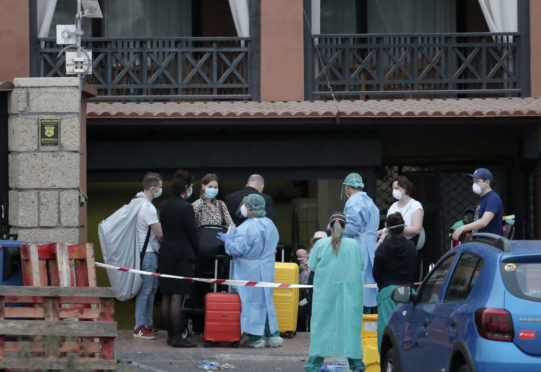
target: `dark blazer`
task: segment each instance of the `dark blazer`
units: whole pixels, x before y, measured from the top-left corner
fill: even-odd
[[[166,258],[192,261],[196,260],[199,248],[197,226],[194,211],[192,205],[179,196],[173,196],[163,202],[160,207],[160,220],[163,233],[163,239],[160,249],[160,259]]]
[[[248,195],[253,194],[258,194],[262,195],[265,200],[266,212],[266,217],[273,219],[273,200],[271,196],[266,194],[261,194],[254,188],[247,186],[245,188],[229,194],[225,198],[225,202],[229,212],[232,218],[234,223],[238,226],[246,219],[238,216],[236,213],[243,198]]]

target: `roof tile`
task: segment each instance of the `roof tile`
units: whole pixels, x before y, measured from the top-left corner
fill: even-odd
[[[384,117],[449,117],[466,116],[471,117],[512,116],[541,116],[541,98],[532,97],[522,98],[484,98],[462,99],[416,99],[370,100],[313,101],[257,102],[252,101],[240,102],[236,101],[204,102],[142,102],[138,103],[102,102],[89,102],[87,106],[87,118],[95,118],[186,118],[284,118],[302,117],[311,118],[339,116],[343,118]]]

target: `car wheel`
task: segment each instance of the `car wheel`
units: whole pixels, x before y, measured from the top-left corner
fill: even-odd
[[[384,357],[382,366],[381,371],[388,372],[401,372],[401,369],[399,360],[398,355],[395,349],[391,347],[387,352]]]
[[[458,368],[457,372],[472,372],[471,368],[468,365],[464,364],[462,365],[461,365],[459,369]]]

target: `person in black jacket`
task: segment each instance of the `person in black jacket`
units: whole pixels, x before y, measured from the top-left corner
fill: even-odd
[[[196,260],[198,249],[198,237],[196,220],[192,205],[185,200],[191,196],[193,189],[193,176],[185,170],[179,170],[175,173],[172,183],[173,196],[162,203],[160,209],[161,224],[163,231],[163,239],[158,260],[160,273],[165,274],[190,277],[194,277],[194,264]],[[173,347],[195,347],[196,345],[181,338],[183,319],[182,306],[185,295],[190,291],[191,281],[161,278],[159,283],[162,294],[161,310],[168,334],[167,344]]]
[[[262,176],[257,174],[253,174],[248,178],[246,186],[242,189],[226,195],[225,200],[226,205],[235,225],[238,226],[246,219],[243,217],[238,215],[237,211],[244,197],[251,194],[261,194],[265,200],[265,205],[266,217],[273,219],[273,200],[271,196],[263,193],[264,187],[264,180]]]
[[[395,212],[387,217],[386,227],[388,236],[376,249],[372,273],[378,287],[377,301],[378,307],[378,322],[377,326],[378,346],[379,351],[383,331],[392,312],[397,305],[391,298],[392,291],[395,287],[403,285],[413,287],[416,268],[416,248],[412,241],[406,238],[403,233],[404,229],[404,220],[400,212]]]

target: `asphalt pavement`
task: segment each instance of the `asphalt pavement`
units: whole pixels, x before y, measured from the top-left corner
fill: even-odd
[[[234,348],[227,344],[220,344],[209,347],[204,347],[202,334],[195,334],[191,336],[190,341],[197,344],[198,348],[171,348],[166,343],[166,332],[163,330],[159,332],[156,340],[144,340],[132,337],[132,331],[120,330],[115,341],[115,358],[119,361],[117,371],[187,371],[205,371],[203,362],[208,361],[207,366],[212,367],[212,363],[220,363],[213,369],[206,369],[212,371],[229,371],[233,372],[254,371],[304,371],[303,366],[306,362],[308,355],[310,334],[306,332],[299,332],[292,338],[285,338],[282,346],[278,348],[270,348],[258,349],[238,347]]]

